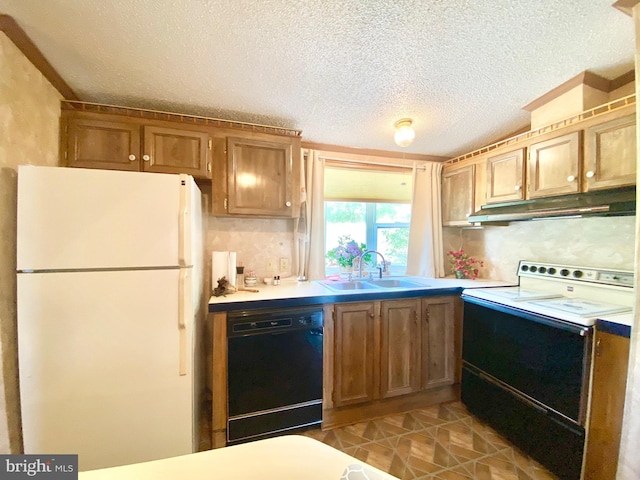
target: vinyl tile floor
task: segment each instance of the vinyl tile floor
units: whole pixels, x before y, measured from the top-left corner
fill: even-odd
[[[471,415],[460,402],[451,402],[329,430],[313,429],[305,431],[304,435],[314,438],[380,469],[400,479],[478,480],[549,480],[557,478],[515,447],[489,427]]]

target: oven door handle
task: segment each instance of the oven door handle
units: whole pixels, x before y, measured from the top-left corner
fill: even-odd
[[[461,297],[463,301],[481,306],[529,320],[538,323],[560,329],[586,337],[592,332],[593,327],[574,324],[563,320],[532,312],[527,311],[504,305],[487,300],[478,298],[463,294]]]
[[[504,390],[508,390],[516,399],[528,406],[546,415],[548,414],[548,410],[526,397],[520,392],[517,391],[505,384],[497,381],[492,377],[488,375],[481,371],[474,372],[481,378],[485,381],[494,385]]]

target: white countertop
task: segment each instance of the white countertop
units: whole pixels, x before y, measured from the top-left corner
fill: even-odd
[[[276,286],[272,285],[259,284],[250,288],[260,290],[256,292],[240,291],[224,296],[210,296],[209,305],[217,305],[287,299],[299,299],[317,297],[340,297],[340,301],[353,301],[366,294],[385,294],[391,292],[416,291],[425,291],[441,289],[452,289],[473,288],[514,285],[511,283],[479,279],[474,280],[458,279],[451,277],[437,279],[424,277],[406,276],[404,277],[392,277],[405,279],[423,285],[419,288],[339,291],[335,291],[323,285],[319,281],[303,282],[298,282],[294,279],[282,279],[281,284]],[[265,306],[260,304],[260,308]]]
[[[599,316],[597,320],[602,320],[627,326],[632,327],[634,323],[633,312],[619,314],[613,315]]]
[[[187,455],[141,463],[78,473],[80,480],[175,480],[179,479],[200,480],[340,480],[342,474],[348,466],[355,465],[364,466],[368,475],[349,475],[345,477],[349,480],[362,480],[368,478],[375,480],[398,480],[393,477],[340,451],[311,438],[295,435],[288,435]]]

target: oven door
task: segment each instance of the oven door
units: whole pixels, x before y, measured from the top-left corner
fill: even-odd
[[[463,345],[463,360],[465,364],[486,374],[545,407],[565,417],[578,425],[584,425],[586,406],[592,338],[592,328],[577,325],[470,297],[465,297]]]
[[[576,325],[464,295],[463,360],[461,399],[471,413],[486,422],[526,453],[563,479],[580,480],[585,437],[584,423],[593,329]]]

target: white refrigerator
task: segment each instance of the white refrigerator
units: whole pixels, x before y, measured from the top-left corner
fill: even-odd
[[[20,166],[18,172],[17,229],[17,316],[19,373],[24,449],[27,454],[78,453],[80,471],[151,460],[195,452],[197,433],[194,357],[194,330],[203,311],[202,292],[202,216],[200,192],[191,176],[52,167]]]

